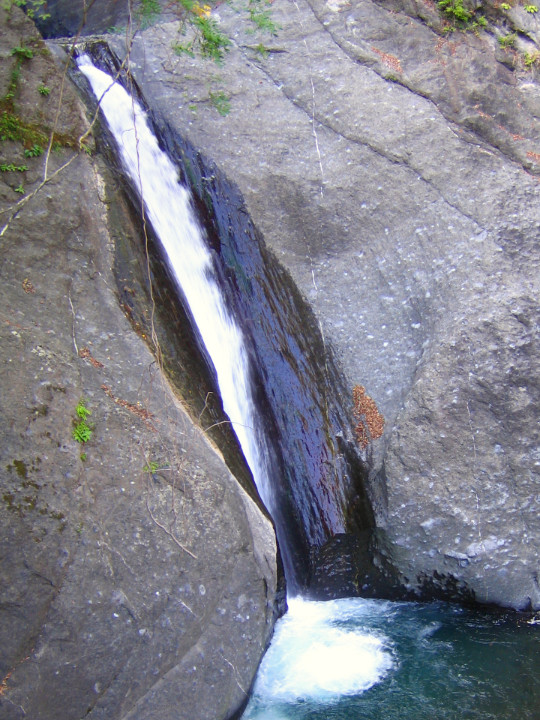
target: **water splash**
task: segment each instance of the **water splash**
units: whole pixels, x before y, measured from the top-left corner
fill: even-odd
[[[363,600],[351,599],[320,602],[308,601],[301,598],[289,599],[289,611],[277,624],[272,643],[262,663],[254,689],[255,695],[264,700],[293,702],[297,700],[311,700],[327,702],[343,696],[360,694],[380,681],[394,666],[394,660],[385,636],[365,630],[361,621],[369,612],[370,604]]]

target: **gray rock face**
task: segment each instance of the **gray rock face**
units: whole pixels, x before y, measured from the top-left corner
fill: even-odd
[[[487,32],[438,34],[443,24],[437,11],[420,3],[398,3],[390,10],[370,2],[274,1],[271,16],[279,28],[277,36],[250,33],[245,18],[223,5],[212,14],[234,42],[222,68],[207,60],[176,55],[172,47],[179,41],[177,24],[160,24],[137,37],[130,49],[130,66],[148,101],[238,183],[252,217],[268,245],[290,272],[320,320],[326,341],[334,347],[350,386],[364,384],[386,418],[385,436],[370,449],[371,493],[379,527],[386,533],[387,551],[409,588],[457,586],[481,600],[515,607],[540,606],[537,547],[540,530],[538,507],[538,353],[535,349],[538,316],[540,214],[538,200],[540,92],[536,66],[526,67],[522,48],[505,50],[496,39],[513,26],[493,10]],[[519,35],[527,47],[536,47],[534,31]],[[124,38],[112,42],[119,53],[126,53]]]
[[[1,165],[27,166],[27,170],[3,169],[0,178],[0,308],[1,425],[0,472],[0,716],[4,718],[67,719],[228,718],[242,705],[272,630],[276,587],[276,545],[272,525],[231,475],[220,456],[189,419],[145,343],[120,309],[113,269],[115,247],[107,207],[114,193],[87,156],[65,146],[84,132],[83,111],[68,83],[62,90],[62,78],[32,26],[15,7],[9,14],[0,9],[0,93],[4,98],[17,56],[10,53],[13,47],[33,48],[33,56],[22,63],[12,107],[20,125],[52,129],[58,102],[62,101],[62,147],[48,155],[25,157],[21,141],[0,142]],[[84,444],[76,442],[73,434],[83,398],[91,433]],[[41,82],[51,89],[48,97],[37,92]],[[125,216],[123,233],[133,232]]]

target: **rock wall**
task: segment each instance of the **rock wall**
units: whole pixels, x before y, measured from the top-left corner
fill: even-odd
[[[177,54],[173,47],[182,40],[176,23],[158,25],[138,35],[127,50],[124,35],[110,38],[117,52],[129,55],[130,67],[150,104],[238,183],[253,221],[310,303],[343,368],[351,390],[356,383],[364,384],[386,418],[385,436],[365,455],[371,466],[370,493],[386,551],[408,587],[469,594],[481,601],[517,607],[539,606],[537,545],[539,535],[538,490],[538,365],[537,338],[540,216],[538,203],[540,93],[538,79],[536,20],[519,7],[506,13],[488,6],[486,27],[447,28],[434,4],[410,2],[379,5],[368,1],[276,0],[271,9],[276,35],[255,31],[236,11],[221,4],[212,15],[234,42],[221,68],[208,59]]]
[[[0,716],[6,719],[153,718],[228,718],[242,706],[273,627],[277,577],[275,536],[271,524],[235,480],[206,436],[194,427],[150,350],[144,331],[121,310],[120,298],[135,291],[116,256],[120,236],[137,239],[137,229],[122,206],[116,182],[99,163],[76,149],[86,126],[82,106],[30,23],[17,8],[0,11],[0,88],[2,119],[0,150],[0,364],[2,377],[0,471]],[[55,125],[60,127],[52,153],[41,143]]]

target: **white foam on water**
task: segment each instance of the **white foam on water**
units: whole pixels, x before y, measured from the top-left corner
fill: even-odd
[[[254,689],[254,694],[264,700],[269,699],[292,702],[299,699],[328,700],[348,695],[355,695],[365,691],[382,680],[395,665],[389,642],[386,638],[364,628],[360,621],[369,611],[369,605],[360,599],[323,602],[308,601],[300,598],[294,598],[289,601],[289,611],[277,624],[272,643],[263,660]],[[343,623],[344,615],[350,623],[347,627]]]

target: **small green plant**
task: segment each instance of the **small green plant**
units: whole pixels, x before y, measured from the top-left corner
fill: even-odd
[[[34,157],[38,157],[42,155],[44,151],[42,147],[38,144],[34,144],[31,148],[24,149],[24,153],[25,157],[29,158]]]
[[[540,51],[534,51],[532,52],[525,52],[523,60],[524,64],[527,68],[532,68],[535,64],[540,65]]]
[[[250,21],[254,24],[256,29],[273,35],[277,35],[279,26],[273,22],[271,12],[269,8],[271,4],[270,0],[249,0],[248,7],[249,17]]]
[[[469,10],[464,7],[463,0],[439,0],[437,4],[440,9],[451,23],[443,28],[443,32],[448,33],[452,32],[457,29],[475,32],[476,35],[479,30],[487,27],[488,23],[487,19],[482,15],[477,15],[475,10]]]
[[[143,27],[146,27],[152,23],[161,13],[161,8],[159,0],[140,0],[140,2],[136,14]]]
[[[180,4],[188,11],[186,21],[191,27],[194,32],[194,37],[185,43],[175,43],[172,47],[175,54],[195,57],[195,50],[198,49],[202,56],[212,59],[219,64],[223,61],[225,53],[229,50],[231,42],[228,37],[220,31],[216,21],[210,17],[205,8],[209,6],[200,7],[197,3],[193,3],[188,0],[181,0]],[[183,32],[185,33],[185,26]]]
[[[79,420],[75,425],[73,429],[73,436],[76,441],[82,444],[87,443],[91,438],[93,431],[92,427],[83,420]]]
[[[199,41],[201,54],[219,63],[223,60],[224,53],[228,51],[231,42],[227,36],[220,32],[217,23],[214,19],[204,16],[195,16],[191,22],[200,35]]]
[[[463,4],[463,0],[439,0],[438,6],[449,18],[458,23],[465,24],[471,20],[473,13],[464,8]]]
[[[44,84],[40,84],[38,88],[38,90],[39,94],[45,97],[49,96],[51,91],[49,87]]]
[[[72,433],[74,439],[81,444],[85,444],[91,439],[94,427],[86,421],[91,414],[91,411],[87,408],[85,399],[81,399],[76,406],[75,411],[78,419],[74,421],[74,425]]]
[[[261,43],[260,43],[253,49],[260,55],[265,59],[269,56],[269,51],[267,47]]]
[[[16,67],[12,70],[9,84],[8,89],[4,98],[7,102],[14,98],[17,88],[20,75],[20,71],[21,61],[18,61]]]
[[[536,5],[532,4],[526,4],[528,5],[524,5],[524,9],[527,13],[534,14],[538,12],[538,8]]]
[[[215,108],[221,116],[226,116],[229,114],[231,107],[230,103],[230,99],[222,90],[217,92],[210,92],[209,95],[210,101]]]
[[[500,36],[498,39],[499,45],[504,49],[515,46],[516,37],[517,37],[515,33],[512,33],[505,36]]]
[[[501,5],[501,9],[507,11],[511,9],[511,5],[507,3],[502,3]]]
[[[86,420],[92,413],[87,407],[85,399],[81,399],[77,405],[75,411],[77,415],[80,419]]]
[[[11,4],[12,4],[23,9],[29,17],[33,19],[37,17],[42,20],[46,20],[51,17],[50,13],[46,12],[47,0],[11,0]]]
[[[0,116],[0,140],[4,141],[9,140],[17,140],[20,127],[18,119],[14,114],[4,109]]]
[[[19,46],[12,48],[11,55],[15,56],[20,60],[33,58],[33,50],[27,47],[23,46]]]
[[[143,471],[152,474],[156,473],[159,469],[159,463],[158,463],[154,461],[150,461],[149,463],[143,466]]]
[[[184,43],[186,44],[178,43],[174,43],[172,48],[176,55],[180,56],[185,54],[191,57],[195,57],[195,53],[193,51],[193,43]]]
[[[24,172],[29,168],[25,165],[15,165],[12,163],[4,163],[0,165],[0,172]]]
[[[143,471],[148,473],[153,474],[161,470],[168,469],[169,467],[168,463],[162,464],[155,461],[150,461],[143,466]]]
[[[25,193],[25,191],[23,186],[21,182],[18,187],[14,189],[15,192],[24,195]]]
[[[25,157],[33,157],[43,154],[42,144],[46,144],[48,138],[41,129],[30,123],[24,122],[14,110],[9,98],[0,98],[0,141],[8,141],[21,142],[30,149],[25,152]],[[40,148],[39,152],[36,148]]]

